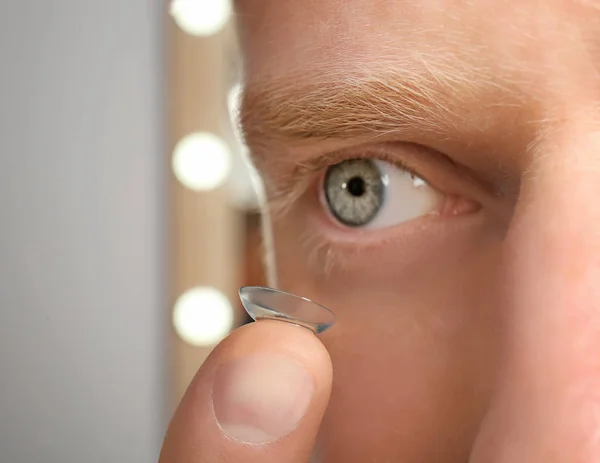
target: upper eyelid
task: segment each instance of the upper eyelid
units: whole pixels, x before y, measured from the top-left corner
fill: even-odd
[[[435,182],[429,174],[434,168],[448,170],[454,167],[452,161],[440,153],[423,146],[411,143],[397,142],[385,142],[369,145],[361,145],[309,156],[304,156],[299,160],[285,160],[269,165],[263,164],[263,170],[275,189],[278,196],[284,194],[287,189],[308,176],[324,172],[329,167],[349,159],[376,159],[387,162],[399,168],[423,179],[435,187]],[[290,154],[290,158],[295,157]]]
[[[335,152],[329,153],[323,156],[314,158],[298,165],[297,172],[316,172],[327,168],[344,161],[352,159],[377,159],[388,162],[403,170],[405,170],[415,175],[420,176],[416,169],[404,160],[398,157],[393,157],[384,153],[366,149],[362,151],[359,149],[355,151],[343,152]]]

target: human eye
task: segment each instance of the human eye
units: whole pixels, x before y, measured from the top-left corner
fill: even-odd
[[[375,159],[347,159],[328,167],[322,181],[322,201],[330,216],[344,226],[356,228],[384,228],[399,224],[429,214],[438,214],[443,196],[415,173],[386,161]]]
[[[414,169],[397,160],[388,160],[376,157],[365,156],[358,158],[351,157],[328,165],[322,178],[320,188],[321,203],[330,219],[342,226],[353,229],[383,229],[409,222],[424,216],[457,216],[478,210],[478,203],[462,195],[453,192],[447,181],[448,174],[435,167],[424,165],[422,169],[434,178],[441,177],[445,178],[436,183],[430,182]]]

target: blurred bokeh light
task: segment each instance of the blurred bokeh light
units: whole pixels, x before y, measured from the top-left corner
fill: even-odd
[[[232,166],[231,154],[227,144],[219,137],[206,131],[188,135],[179,141],[174,150],[172,162],[173,171],[177,179],[185,186],[193,190],[202,191],[212,190],[220,186],[226,181]]]
[[[197,36],[209,36],[217,33],[225,26],[232,13],[232,6],[230,0],[173,0],[171,4],[170,12],[178,26],[184,31],[189,34]]]
[[[209,346],[218,343],[233,328],[234,316],[233,309],[227,297],[221,292],[215,288],[209,287],[198,287],[189,290],[181,295],[175,304],[173,312],[173,322],[175,330],[182,340],[192,345],[199,346]]]

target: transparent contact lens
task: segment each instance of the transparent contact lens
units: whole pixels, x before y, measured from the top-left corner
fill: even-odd
[[[324,332],[334,324],[336,318],[334,313],[327,308],[309,299],[271,288],[255,286],[240,287],[239,296],[246,311],[254,320],[268,319],[279,320],[308,328],[316,334]]]

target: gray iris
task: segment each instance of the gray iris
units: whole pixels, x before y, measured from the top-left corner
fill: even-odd
[[[327,204],[334,216],[342,223],[348,226],[357,227],[367,225],[378,213],[384,202],[384,186],[381,174],[375,162],[365,159],[346,160],[329,168],[324,179],[324,190]]]

